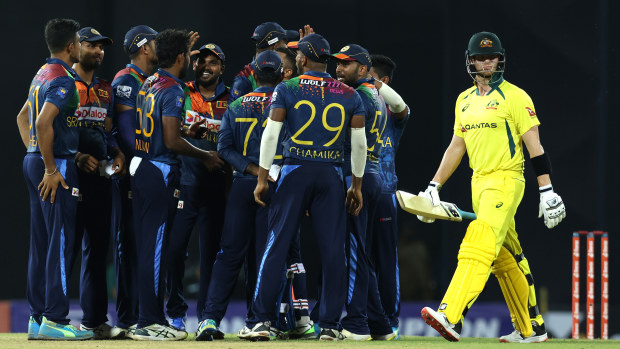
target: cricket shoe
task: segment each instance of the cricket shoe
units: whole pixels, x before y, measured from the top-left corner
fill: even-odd
[[[335,329],[322,328],[320,333],[319,336],[319,340],[322,341],[335,341],[344,340],[345,338],[340,331],[339,331]]]
[[[114,339],[114,340],[127,338],[128,339],[133,339],[133,335],[134,335],[137,327],[137,323],[127,328],[125,328],[117,326],[112,327],[110,331],[110,339]]]
[[[133,337],[134,340],[141,340],[148,341],[146,340],[157,341],[169,341],[184,340],[187,336],[187,332],[179,330],[171,326],[167,325],[154,324],[141,328],[137,328]]]
[[[181,317],[171,318],[170,325],[181,331],[186,331],[186,324],[187,316],[185,316]]]
[[[371,334],[372,340],[388,341],[397,340],[399,339],[398,335],[399,334],[395,331],[392,332],[388,334],[382,335]]]
[[[504,343],[537,343],[547,341],[548,337],[544,323],[539,326],[536,321],[532,321],[533,333],[528,337],[523,337],[519,331],[515,329],[511,334],[506,335],[499,338],[499,342]]]
[[[82,340],[91,339],[95,334],[91,331],[83,331],[79,330],[70,324],[65,325],[59,324],[48,320],[43,315],[37,338],[39,339],[52,340]]]
[[[372,338],[370,334],[356,334],[349,331],[345,329],[344,328],[341,332],[341,333],[345,340],[366,341],[371,340]]]
[[[201,321],[199,325],[198,329],[196,333],[196,341],[210,341],[214,339],[219,340],[224,339],[224,334],[217,325],[216,321],[212,319],[206,319]]]
[[[313,322],[309,320],[302,323],[298,322],[296,325],[296,329],[288,332],[289,339],[317,339],[317,332],[315,332],[315,328]]]
[[[270,325],[269,320],[264,322],[260,322],[254,325],[253,328],[242,337],[238,334],[239,338],[248,340],[253,341],[269,341],[272,333],[273,328]]]
[[[111,337],[111,333],[112,327],[107,324],[108,323],[104,323],[100,325],[92,328],[90,328],[82,324],[80,324],[80,330],[85,331],[92,331],[94,334],[93,339],[96,340],[101,340],[110,339]]]
[[[34,340],[38,339],[38,335],[40,327],[40,324],[35,321],[34,317],[30,316],[28,326],[28,335],[27,339],[30,340]]]
[[[247,326],[244,326],[243,328],[238,331],[237,336],[238,338],[246,340],[249,340],[249,336],[251,332],[251,328],[250,330]]]
[[[441,312],[436,312],[432,309],[428,307],[424,307],[421,312],[422,317],[424,321],[442,335],[446,339],[450,341],[459,341],[462,326],[462,322],[455,324],[450,323],[446,317],[445,313]]]

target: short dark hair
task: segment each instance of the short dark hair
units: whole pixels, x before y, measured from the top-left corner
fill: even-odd
[[[160,68],[169,68],[173,66],[179,54],[185,54],[189,52],[190,38],[189,34],[186,30],[172,29],[166,29],[158,34],[157,38],[155,39],[156,49],[156,53]]]
[[[371,57],[372,66],[375,70],[379,76],[379,77],[388,76],[391,83],[393,79],[393,74],[397,66],[395,62],[390,58],[384,55],[376,54],[372,54]]]
[[[261,70],[255,70],[254,73],[257,80],[260,84],[274,85],[279,82],[282,76],[282,69],[275,70],[271,68],[264,68]]]
[[[299,75],[296,63],[296,54],[290,49],[286,47],[279,47],[275,50],[278,52],[284,53],[285,54],[285,58],[286,60],[292,68],[293,73],[291,77],[296,77]]]
[[[67,45],[68,45],[76,40],[76,33],[80,28],[80,24],[76,21],[72,19],[64,19],[56,18],[48,21],[45,27],[45,40],[50,53],[56,53],[65,49]]]

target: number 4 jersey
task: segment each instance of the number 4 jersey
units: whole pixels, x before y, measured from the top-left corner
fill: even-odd
[[[163,135],[163,130],[162,119],[165,116],[178,118],[182,122],[185,114],[184,107],[185,97],[185,93],[183,89],[184,83],[169,73],[159,68],[157,73],[147,79],[143,84],[137,96],[136,109],[136,133],[135,156],[172,165],[178,165],[179,161],[176,154],[165,146]]]
[[[327,73],[310,71],[300,76],[279,84],[273,94],[271,108],[283,108],[287,110],[287,114],[285,122],[287,135],[284,145],[283,154],[285,158],[293,158],[303,160],[325,162],[343,162],[345,134],[348,130],[352,115],[365,115],[365,110],[360,97],[354,89],[334,79]]]

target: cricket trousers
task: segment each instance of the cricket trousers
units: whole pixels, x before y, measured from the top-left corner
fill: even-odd
[[[185,317],[188,307],[183,296],[183,279],[185,272],[185,261],[188,254],[187,250],[192,231],[196,225],[199,236],[200,268],[199,292],[197,302],[197,315],[204,309],[213,267],[219,249],[224,221],[226,200],[226,178],[224,172],[215,172],[200,180],[203,184],[194,186],[181,186],[180,199],[169,242],[169,260],[167,281],[168,299],[166,306],[168,316],[172,318]]]
[[[257,322],[268,321],[278,314],[285,277],[287,256],[292,242],[296,235],[305,210],[309,210],[319,248],[320,258],[323,267],[321,298],[319,313],[319,326],[325,328],[338,329],[341,312],[345,299],[346,275],[345,244],[346,226],[345,195],[341,167],[331,163],[305,161],[286,159],[281,171],[275,192],[269,205],[268,234],[264,253],[260,262],[252,308],[252,317],[248,319],[247,324],[251,329]]]
[[[138,329],[154,324],[168,324],[164,312],[164,301],[168,237],[178,205],[180,171],[178,166],[134,157],[130,167],[136,171],[131,174],[132,198],[137,252],[138,296]]]
[[[78,169],[78,177],[80,185],[80,199],[78,204],[76,222],[76,256],[80,251],[82,255],[80,281],[80,304],[83,311],[83,317],[82,324],[90,328],[96,327],[106,322],[108,305],[106,271],[106,259],[111,234],[112,190],[112,180],[96,174],[88,174]]]
[[[62,324],[68,324],[69,301],[67,281],[70,277],[71,265],[73,258],[73,249],[75,242],[75,221],[79,193],[77,172],[75,164],[72,158],[55,158],[57,170],[64,178],[65,182],[69,187],[68,191],[59,185],[56,193],[55,202],[51,204],[49,196],[44,202],[37,187],[44,176],[45,166],[40,153],[27,153],[23,162],[23,171],[30,199],[30,249],[28,267],[27,297],[29,302],[31,316],[40,322],[41,316],[45,316],[49,320]]]

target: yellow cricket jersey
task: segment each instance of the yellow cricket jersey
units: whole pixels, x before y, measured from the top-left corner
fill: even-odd
[[[503,170],[516,171],[522,174],[524,167],[524,158],[522,146],[522,135],[534,126],[540,125],[532,101],[526,92],[503,79],[499,84],[494,86],[491,92],[485,96],[480,96],[475,85],[459,95],[455,108],[454,134],[464,139],[470,161],[470,166],[476,174],[484,175],[490,173]]]

